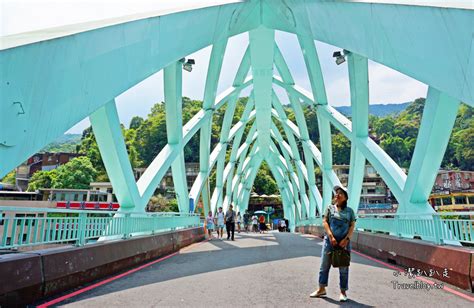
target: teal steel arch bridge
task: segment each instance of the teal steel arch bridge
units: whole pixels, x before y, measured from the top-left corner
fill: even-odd
[[[123,212],[144,213],[146,205],[167,170],[171,167],[180,210],[187,213],[201,196],[206,210],[233,204],[242,211],[246,209],[255,176],[262,163],[266,162],[278,184],[285,213],[292,223],[308,223],[330,203],[332,188],[340,183],[332,167],[331,124],[351,141],[349,205],[356,210],[359,202],[365,163],[370,162],[380,174],[400,204],[398,212],[413,215],[433,214],[433,210],[427,201],[448,142],[460,102],[474,107],[474,11],[469,1],[438,2],[422,1],[337,1],[271,0],[223,1],[198,1],[188,7],[164,12],[153,12],[4,37],[0,40],[0,107],[0,177],[4,175],[36,151],[51,142],[85,117],[90,118],[106,169]],[[427,99],[412,161],[407,175],[368,135],[368,115],[369,95],[368,58],[429,85]],[[168,143],[156,157],[139,180],[135,181],[122,135],[115,100],[118,95],[160,70],[164,70],[164,88]],[[353,120],[339,113],[328,102],[315,40],[340,47],[347,62]],[[187,123],[182,123],[182,58],[207,46],[212,47],[201,110]],[[304,89],[297,85],[275,40],[275,30],[296,34],[312,88]],[[228,38],[248,31],[249,43],[230,88],[221,93],[216,92]],[[187,186],[183,148],[194,134],[200,134],[200,173],[191,188]],[[320,148],[310,139],[302,108],[306,105],[316,109],[320,140]],[[214,149],[210,148],[211,125],[214,112],[222,107],[226,109],[219,142]],[[238,96],[248,87],[251,94],[240,121],[233,125],[232,120]],[[295,115],[295,123],[287,118],[281,101],[274,91],[277,87],[286,92]],[[323,187],[320,192],[315,185],[314,164],[322,169]],[[209,176],[214,167],[217,171],[215,191],[209,191]],[[282,124],[284,135],[279,132],[276,123]],[[248,125],[250,129],[244,141],[244,130]],[[225,154],[229,148],[231,152],[229,159]]]

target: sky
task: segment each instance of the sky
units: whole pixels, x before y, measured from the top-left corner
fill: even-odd
[[[135,0],[131,1],[119,0],[0,0],[0,36],[15,34],[65,25],[128,15],[158,9],[169,9],[196,2],[196,0]],[[412,101],[417,98],[426,96],[427,86],[420,82],[380,64],[369,61],[369,84],[370,104],[394,104]],[[133,116],[146,117],[153,105],[163,100],[163,79],[160,71],[131,88],[116,98],[118,111],[121,122],[128,126]],[[333,106],[344,106],[350,104],[350,99],[347,62],[337,66],[331,54],[341,48],[315,41],[324,77],[329,104]],[[310,86],[302,54],[295,35],[288,33],[276,31],[276,42],[284,55],[296,84],[310,91]],[[183,71],[183,95],[195,99],[202,100],[211,47],[207,47],[188,56],[196,61],[192,72]],[[245,33],[229,39],[219,82],[218,93],[228,88],[231,84],[248,43],[248,35]],[[87,118],[71,128],[67,133],[80,133],[90,125]],[[280,94],[281,99],[284,103],[285,97]],[[214,0],[203,0],[210,3]],[[243,95],[249,95],[247,90]]]

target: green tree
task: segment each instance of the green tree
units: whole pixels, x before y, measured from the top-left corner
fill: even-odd
[[[467,170],[471,171],[474,170],[474,121],[472,121],[470,127],[459,131],[454,135],[455,144],[455,154],[456,158],[459,163],[460,170]]]
[[[381,142],[381,146],[384,151],[395,161],[402,167],[408,167],[407,153],[407,149],[405,143],[403,139],[397,136],[393,137],[394,136],[390,136]]]
[[[419,99],[415,99],[411,104],[410,103],[404,111],[400,113],[400,118],[404,118],[407,117],[413,119],[418,118],[416,119],[421,119],[421,117],[423,113],[425,102],[425,98],[417,98]]]
[[[199,150],[200,146],[199,144],[200,138],[200,134],[198,131],[191,139],[187,144],[184,149],[184,156],[186,162],[199,162]],[[192,100],[184,96],[183,101],[183,125],[187,123],[196,113],[200,111],[202,106],[202,102],[197,100]]]
[[[136,139],[135,141],[139,156],[145,166],[148,166],[167,143],[166,126],[165,109],[163,104],[155,104],[152,108],[151,112],[143,123],[136,131]]]
[[[137,149],[136,148],[136,130],[134,129],[128,129],[128,130],[123,128],[122,132],[124,136],[127,151],[132,168],[135,168],[140,166],[143,164],[139,157],[139,154]]]
[[[377,136],[388,135],[392,135],[395,127],[395,119],[390,116],[389,116],[378,119],[374,124],[374,130]]]
[[[169,211],[172,212],[179,212],[179,208],[177,199],[171,199],[169,202]]]
[[[57,177],[57,171],[58,170],[54,169],[50,171],[38,171],[33,174],[29,181],[27,191],[35,191],[42,188],[52,188],[53,184]]]
[[[97,173],[98,181],[99,179],[107,181],[108,179],[106,171],[101,156],[99,148],[96,141],[95,136],[92,130],[92,127],[88,127],[83,131],[81,143],[78,147],[77,152],[84,155],[89,159]]]
[[[256,193],[261,195],[264,194],[269,195],[274,194],[278,192],[278,186],[269,169],[267,164],[264,162],[261,166],[257,173],[255,180],[254,179],[253,189]]]
[[[55,169],[56,173],[56,177],[52,181],[52,188],[57,188],[87,189],[90,187],[90,183],[93,182],[98,172],[96,171],[88,157],[82,156],[73,159],[67,163]]]
[[[8,184],[16,184],[16,170],[13,170],[5,176],[0,182],[2,182]]]
[[[405,119],[398,119],[395,123],[395,125],[394,129],[392,133],[393,136],[398,136],[404,139],[408,138],[415,139],[417,138],[417,136],[420,124],[418,121],[409,120]]]
[[[131,120],[129,127],[131,129],[137,129],[141,126],[144,121],[144,119],[142,117],[138,116],[134,116]]]
[[[307,124],[309,137],[316,145],[319,144],[319,132],[317,116],[316,109],[314,108],[305,107],[304,110],[304,114],[306,121]]]
[[[345,137],[342,133],[339,132],[332,136],[332,140],[333,154],[334,164],[340,165],[345,164],[349,164],[350,162],[351,145],[350,140]]]

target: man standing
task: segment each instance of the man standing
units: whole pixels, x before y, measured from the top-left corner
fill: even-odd
[[[235,221],[235,212],[233,211],[233,207],[234,206],[230,205],[228,210],[225,215],[225,220],[227,232],[227,240],[232,239],[232,241],[234,241]],[[232,233],[232,237],[231,235]]]

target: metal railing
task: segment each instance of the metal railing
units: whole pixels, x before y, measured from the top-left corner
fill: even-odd
[[[67,244],[82,245],[100,238],[107,239],[128,238],[132,236],[151,234],[200,225],[199,214],[165,212],[149,213],[124,213],[113,211],[65,210],[38,208],[4,207],[0,207],[0,249],[9,249],[27,246],[58,244]]]
[[[474,212],[441,212],[425,214],[414,213],[400,214],[359,214],[357,218],[356,229],[362,231],[385,233],[404,238],[418,238],[438,244],[442,244],[449,243],[454,244],[458,243],[465,244],[474,244]],[[299,226],[311,225],[322,226],[322,217],[317,217],[312,219],[303,220],[298,223]]]

